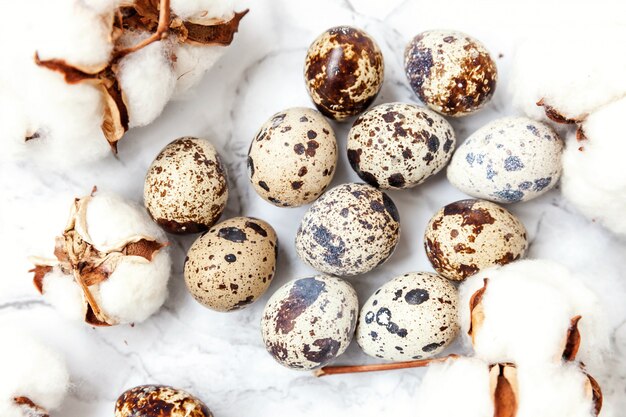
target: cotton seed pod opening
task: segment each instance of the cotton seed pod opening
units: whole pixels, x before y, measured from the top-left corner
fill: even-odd
[[[92,194],[75,200],[72,206],[68,223],[62,235],[56,238],[54,253],[55,259],[32,258],[36,268],[32,269],[35,287],[52,304],[65,315],[74,318],[79,318],[94,326],[104,326],[143,321],[161,307],[167,295],[167,283],[170,275],[171,261],[166,247],[168,243],[164,235],[139,206],[124,200],[117,195],[105,193],[96,193],[95,188]]]
[[[202,401],[190,394],[182,390],[167,386],[161,385],[145,385],[132,388],[124,392],[117,400],[115,406],[115,417],[213,417],[212,413]]]

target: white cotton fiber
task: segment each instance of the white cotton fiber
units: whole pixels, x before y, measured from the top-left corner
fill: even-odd
[[[563,156],[562,193],[569,200],[586,216],[598,222],[619,235],[626,236],[626,171],[624,167],[624,155],[626,155],[626,134],[622,125],[626,112],[626,98],[623,98],[601,108],[589,116],[582,124],[582,130],[587,139],[578,142],[572,133],[567,139],[566,148]]]
[[[429,365],[417,393],[415,400],[414,415],[421,417],[435,416],[440,417],[493,417],[494,409],[490,391],[489,368],[484,362],[473,358],[450,359],[443,363],[437,363]]]
[[[184,93],[199,82],[205,72],[212,68],[227,50],[225,46],[218,45],[204,46],[183,44],[176,47],[175,53],[177,58],[174,64],[174,68],[176,79],[176,84],[174,94],[175,99],[184,97]]]
[[[72,275],[66,275],[56,266],[50,273],[46,274],[43,284],[43,292],[47,301],[64,317],[70,320],[79,321],[84,319],[85,313],[85,308],[82,296],[82,292],[79,286],[75,281]]]
[[[69,384],[69,375],[64,361],[58,354],[39,342],[15,329],[2,329],[3,334],[11,336],[3,339],[0,345],[0,416],[5,417],[24,417],[20,408],[14,405],[13,399],[17,397],[26,397],[39,406],[47,410],[52,410],[58,407],[66,394]]]
[[[234,0],[171,0],[171,8],[174,13],[183,19],[196,18],[212,18],[222,20],[228,20],[232,17],[234,4]]]
[[[583,316],[578,325],[582,337],[578,358],[584,362],[598,363],[602,354],[608,349],[609,339],[604,313],[596,295],[590,290],[573,274],[560,264],[544,260],[522,260],[503,266],[482,271],[467,280],[460,288],[461,304],[461,324],[467,343],[471,343],[467,334],[470,322],[469,301],[474,292],[482,287],[484,277],[489,279],[487,289],[483,295],[484,321],[480,327],[475,329],[474,350],[476,356],[490,363],[512,362],[520,366],[536,366],[541,364],[560,363],[571,319],[577,315]]]

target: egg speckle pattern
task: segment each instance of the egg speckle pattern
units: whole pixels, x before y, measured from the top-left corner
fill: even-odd
[[[166,386],[158,385],[147,385],[135,387],[124,392],[118,399],[115,405],[115,417],[212,417],[213,415],[206,405],[201,401],[185,391]]]
[[[450,116],[462,116],[473,112],[484,106],[491,98],[495,90],[497,79],[497,67],[489,53],[479,41],[461,32],[436,30],[419,33],[407,46],[405,53],[405,72],[412,88],[422,102],[437,112]]]
[[[358,117],[349,133],[347,148],[348,158],[351,166],[361,179],[374,186],[385,189],[399,189],[412,187],[420,184],[443,168],[449,160],[455,147],[456,139],[452,127],[444,118],[432,111],[416,105],[401,103],[390,103],[377,106]]]
[[[563,142],[550,127],[542,123],[523,117],[508,117],[493,121],[472,134],[458,149],[452,159],[447,171],[448,180],[460,190],[474,197],[481,198],[501,203],[508,203],[533,199],[553,188],[559,180],[561,172],[561,157],[563,150]]]
[[[435,274],[423,272],[403,274],[391,280],[378,289],[365,303],[360,313],[356,335],[356,340],[365,353],[371,356],[392,361],[398,361],[429,358],[439,353],[454,340],[459,331],[458,316],[458,295],[455,286],[448,280]]]
[[[305,214],[296,235],[296,250],[301,259],[314,268],[325,273],[342,276],[355,275],[368,272],[388,259],[397,245],[400,231],[399,214],[393,201],[383,192],[367,184],[348,183],[340,185],[328,191],[313,204]]]
[[[219,155],[211,143],[203,138],[183,137],[170,143],[159,153],[147,172],[144,187],[144,203],[151,217],[165,230],[172,233],[195,233],[208,230],[220,217],[225,207],[228,196],[227,179]]]
[[[487,201],[470,199],[454,202],[441,209],[428,223],[424,238],[426,253],[434,269],[441,275],[452,280],[462,280],[487,267],[507,264],[524,256],[528,246],[526,231],[522,223],[513,214],[496,204]]]
[[[329,29],[319,36],[310,46],[306,56],[304,73],[307,88],[310,95],[317,108],[326,116],[339,121],[358,114],[365,110],[375,99],[381,87],[384,76],[384,63],[382,54],[376,42],[366,33],[362,30],[346,26],[341,26]]]
[[[332,127],[320,113],[312,109],[304,108],[291,108],[274,115],[263,125],[252,141],[248,154],[247,164],[250,181],[258,194],[267,201],[277,206],[288,207],[295,207],[310,203],[319,197],[327,187],[333,178],[337,162],[337,144]]]
[[[278,250],[276,233],[270,225],[262,220],[249,217],[236,217],[219,223],[196,240],[187,253],[184,269],[184,277],[188,290],[197,301],[207,307],[219,311],[233,311],[247,306],[263,295],[270,285],[275,271]]]
[[[294,369],[309,370],[323,366],[342,354],[351,342],[355,330],[358,310],[358,301],[356,293],[350,284],[339,278],[320,275],[290,281],[277,290],[269,300],[264,310],[261,325],[263,339],[268,352],[282,365]]]

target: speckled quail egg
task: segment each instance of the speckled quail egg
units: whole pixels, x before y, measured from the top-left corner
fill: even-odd
[[[371,185],[385,189],[398,189],[412,187],[422,183],[429,177],[440,171],[448,162],[454,149],[456,140],[452,127],[444,118],[432,111],[416,105],[401,103],[388,103],[373,108],[357,118],[349,133],[347,148],[348,159],[355,172],[365,181]]]
[[[206,405],[201,401],[185,391],[167,386],[157,385],[146,385],[135,387],[124,392],[118,399],[115,405],[115,417],[212,417],[213,415]]]
[[[393,252],[399,239],[400,227],[398,210],[392,200],[383,192],[367,184],[347,183],[333,188],[320,197],[304,215],[296,235],[296,250],[301,259],[314,268],[325,273],[342,276],[356,275],[367,272],[386,261]]]
[[[190,137],[183,137],[170,143],[159,153],[147,172],[144,187],[144,203],[151,217],[165,230],[172,233],[195,233],[208,230],[220,217],[225,207],[228,196],[227,179],[219,156],[216,150],[208,140]]]
[[[316,39],[309,48],[306,56],[304,73],[307,88],[312,99],[318,109],[326,116],[339,121],[363,112],[375,99],[382,85],[384,74],[384,65],[383,56],[379,47],[373,39],[366,33],[359,29],[347,26],[339,26],[327,30]]]
[[[278,289],[269,300],[264,310],[261,325],[263,339],[268,352],[281,364],[292,369],[308,370],[317,368],[325,365],[343,353],[351,342],[355,330],[358,310],[358,301],[356,293],[350,284],[339,278],[321,275],[293,280]]]
[[[233,311],[251,304],[267,290],[274,275],[277,258],[277,237],[273,228],[263,220],[249,217],[235,217],[219,223],[197,239],[190,248],[185,261],[184,276],[187,287],[192,296],[203,305],[216,311]]]
[[[458,316],[458,295],[456,287],[448,280],[435,274],[424,272],[415,272],[396,277],[379,288],[365,303],[360,314],[355,339],[366,354],[391,361],[399,361],[428,358],[439,353],[454,340],[459,331]]]
[[[555,186],[561,174],[561,157],[563,150],[563,142],[549,126],[525,117],[508,117],[493,121],[472,134],[457,150],[447,170],[447,175],[450,182],[459,189],[469,195],[501,203],[507,203],[530,200],[546,192]]]
[[[252,141],[248,154],[248,172],[251,183],[260,196],[275,205],[286,207],[295,207],[310,203],[321,195],[333,178],[337,162],[337,144],[332,127],[320,113],[312,109],[304,108],[290,108],[274,115],[263,125]]]
[[[452,280],[462,280],[487,267],[507,264],[525,255],[528,245],[525,227],[517,217],[498,205],[488,201],[468,199],[455,202],[447,205],[437,212],[428,223],[425,234],[424,241],[427,256],[435,270],[441,275]]]
[[[412,88],[422,102],[435,111],[450,116],[462,116],[476,111],[484,106],[494,94],[497,80],[497,67],[489,53],[480,42],[464,33],[454,31],[433,30],[420,33],[407,45],[405,52],[405,72]]]

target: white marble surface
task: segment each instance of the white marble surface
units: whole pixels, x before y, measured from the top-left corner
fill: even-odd
[[[515,44],[527,34],[559,25],[580,24],[585,31],[625,15],[607,8],[624,7],[616,2],[595,3],[594,9],[570,2],[563,11],[557,2],[451,2],[350,0],[334,1],[259,0],[240,5],[251,9],[228,53],[186,101],[171,103],[153,125],[129,132],[121,144],[119,155],[86,167],[68,169],[18,161],[1,166],[0,245],[3,270],[0,276],[0,325],[17,324],[33,332],[66,355],[73,383],[67,402],[53,415],[69,417],[111,417],[114,401],[123,390],[138,384],[163,383],[189,390],[204,399],[217,416],[335,415],[350,416],[386,415],[409,416],[423,370],[412,370],[314,379],[311,374],[283,369],[264,350],[259,331],[260,314],[270,293],[288,280],[314,272],[298,259],[292,245],[298,222],[306,208],[280,209],[265,202],[255,194],[245,174],[245,154],[256,129],[273,113],[289,106],[311,106],[302,77],[305,49],[318,34],[332,25],[349,24],[365,28],[379,43],[386,59],[385,82],[376,103],[395,101],[416,102],[402,71],[402,55],[406,42],[419,31],[434,28],[451,28],[465,31],[482,40],[497,58],[501,79],[494,100],[478,115],[452,121],[460,140],[491,119],[514,113],[507,101],[506,85]],[[142,325],[97,329],[64,320],[36,294],[28,273],[27,255],[49,253],[55,235],[62,231],[72,197],[88,193],[94,185],[140,201],[144,174],[153,157],[166,143],[181,135],[197,135],[212,139],[228,164],[232,192],[226,216],[239,214],[259,216],[274,225],[282,242],[277,275],[267,295],[248,309],[225,315],[201,308],[186,292],[181,274],[183,257],[193,238],[172,237],[176,263],[166,306]],[[616,410],[626,410],[626,257],[626,244],[578,214],[561,198],[558,189],[534,201],[510,206],[526,224],[531,241],[529,257],[554,259],[589,274],[588,284],[599,292],[608,312],[616,349],[598,376],[608,401],[616,401]],[[426,222],[439,207],[463,197],[441,174],[414,190],[390,193],[400,210],[403,231],[399,247],[389,262],[369,274],[351,279],[363,302],[377,286],[394,276],[408,271],[432,270],[424,254],[422,236]],[[333,184],[357,180],[344,155],[348,124],[334,125],[343,152]],[[354,343],[338,363],[359,363],[369,361]]]

